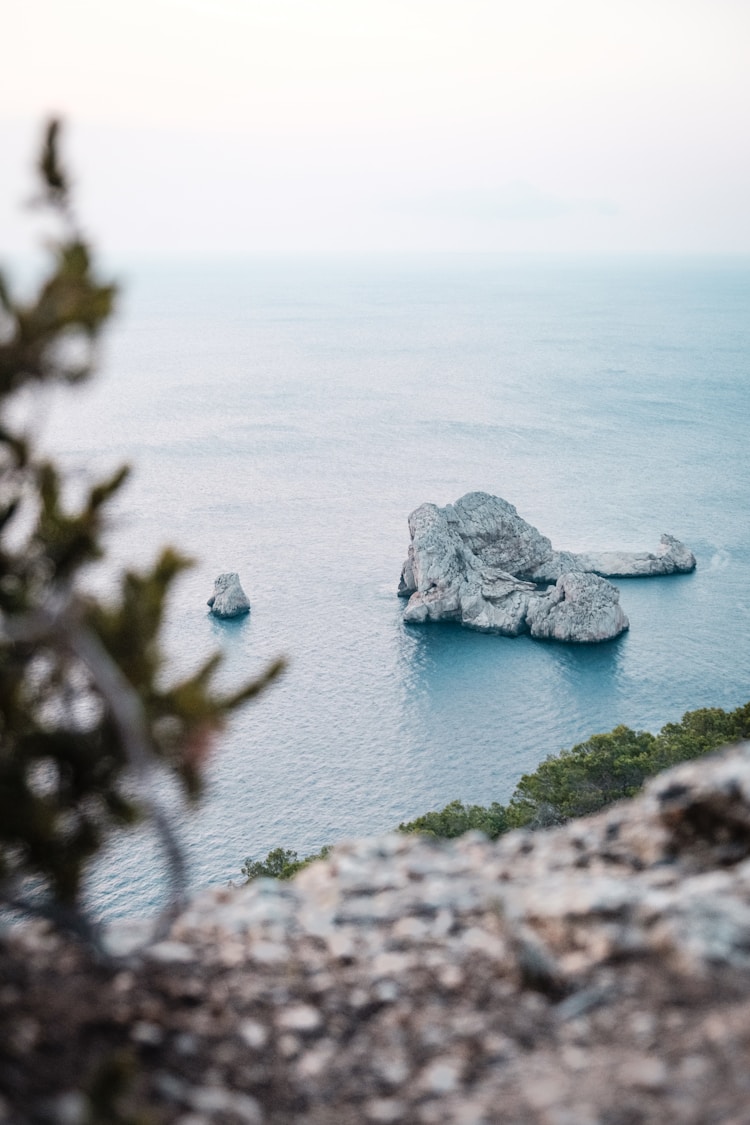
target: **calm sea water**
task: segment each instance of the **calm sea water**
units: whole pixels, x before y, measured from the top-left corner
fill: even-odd
[[[244,856],[260,857],[278,843],[305,852],[349,836],[379,832],[457,797],[473,803],[507,799],[521,775],[547,756],[619,723],[652,730],[698,706],[736,707],[750,699],[750,462],[748,455],[750,261],[744,260],[564,260],[447,257],[421,260],[271,261],[130,267],[102,376],[90,388],[57,401],[47,414],[46,437],[71,467],[96,472],[127,459],[135,475],[119,505],[111,539],[114,566],[146,562],[168,541],[198,560],[175,593],[166,630],[176,676],[217,648],[224,653],[223,683],[237,683],[279,653],[290,659],[284,680],[235,719],[215,749],[200,811],[174,806],[196,886],[237,879]],[[664,529],[687,541],[699,560],[695,575],[620,583],[631,632],[602,647],[567,647],[474,634],[451,626],[404,627],[395,589],[408,542],[407,515],[421,501],[448,502],[475,488],[503,496],[562,548],[654,548]],[[152,839],[142,831],[121,839],[91,876],[90,901],[103,916],[151,912],[158,904],[163,868]],[[213,621],[205,604],[217,572],[237,569],[254,606],[250,617],[232,624]]]

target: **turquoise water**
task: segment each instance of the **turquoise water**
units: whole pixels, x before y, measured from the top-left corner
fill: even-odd
[[[564,260],[444,257],[427,260],[269,261],[132,267],[124,272],[124,300],[99,383],[49,410],[47,437],[71,465],[97,472],[124,459],[136,466],[112,531],[113,565],[146,561],[167,541],[198,559],[169,608],[168,641],[178,675],[217,647],[225,653],[224,680],[235,684],[277,653],[290,658],[285,679],[235,720],[214,750],[205,802],[196,814],[176,808],[195,886],[237,878],[243,858],[281,844],[305,852],[347,836],[378,832],[457,797],[478,802],[507,799],[519,777],[547,755],[619,723],[652,730],[698,706],[736,707],[750,699],[750,459],[747,454],[750,351],[750,263],[746,260]],[[395,590],[408,543],[407,515],[421,501],[448,502],[475,488],[502,495],[562,549],[655,548],[662,530],[678,535],[696,552],[698,568],[694,575],[619,583],[631,631],[607,645],[578,648],[478,635],[450,626],[403,627]],[[91,877],[90,901],[101,915],[151,911],[158,903],[162,868],[147,832],[121,840]],[[216,623],[205,607],[216,573],[237,569],[254,606],[249,619]]]

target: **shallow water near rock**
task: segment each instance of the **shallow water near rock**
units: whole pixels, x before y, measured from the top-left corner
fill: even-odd
[[[547,756],[619,723],[652,730],[701,705],[734,708],[750,699],[750,463],[747,456],[750,347],[750,263],[746,260],[618,260],[485,258],[266,261],[127,266],[121,316],[109,343],[104,374],[89,388],[59,397],[47,414],[46,439],[72,466],[96,472],[127,459],[136,471],[119,504],[112,534],[112,567],[145,563],[168,541],[198,559],[175,592],[166,629],[177,675],[217,648],[224,652],[223,682],[235,684],[280,653],[290,660],[284,679],[234,720],[214,750],[205,800],[197,813],[177,812],[195,886],[238,878],[242,860],[281,844],[303,853],[346,837],[380,832],[454,798],[483,803],[508,798],[519,778]],[[630,631],[611,643],[582,648],[480,635],[450,625],[404,626],[396,587],[408,543],[407,515],[424,500],[444,504],[476,488],[505,497],[561,550],[654,550],[666,530],[693,549],[699,566],[693,575],[618,581]],[[91,875],[89,899],[101,917],[148,912],[158,907],[164,871],[148,832],[121,839]],[[205,605],[217,573],[237,570],[253,607],[248,618],[224,622],[212,619]]]

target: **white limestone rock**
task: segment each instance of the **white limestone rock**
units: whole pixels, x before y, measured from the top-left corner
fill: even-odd
[[[514,636],[529,630],[534,636],[557,640],[589,643],[613,638],[628,628],[628,621],[619,604],[619,592],[604,577],[649,576],[691,571],[696,560],[686,546],[671,536],[663,535],[656,553],[611,552],[582,554],[554,550],[549,539],[520,517],[513,504],[485,493],[474,492],[443,508],[427,502],[409,516],[411,543],[402,571],[398,594],[409,599],[403,617],[408,623],[454,620],[469,628]],[[555,582],[555,588],[546,591],[540,584]]]
[[[689,572],[695,569],[696,561],[692,552],[681,542],[672,536],[665,533],[661,536],[660,544],[655,553],[606,552],[575,555],[580,569],[615,578],[632,577],[645,577]]]
[[[221,573],[215,580],[213,596],[206,601],[213,615],[222,618],[232,618],[250,612],[250,602],[241,586],[238,574],[234,572]]]
[[[616,637],[629,627],[629,623],[619,603],[619,592],[615,586],[596,574],[572,571],[561,576],[554,587],[545,594],[530,601],[526,619],[532,637],[564,642],[595,643]]]

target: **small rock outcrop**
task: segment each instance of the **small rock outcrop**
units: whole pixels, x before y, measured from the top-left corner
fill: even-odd
[[[245,614],[250,611],[250,603],[241,585],[238,574],[234,572],[221,573],[214,581],[214,594],[208,599],[207,604],[214,615],[221,618],[231,618]]]
[[[645,552],[636,553],[620,552],[585,553],[573,555],[579,569],[593,572],[612,578],[645,577],[687,573],[695,569],[696,563],[695,556],[683,543],[671,535],[663,533],[659,545],[655,553]]]
[[[645,577],[693,571],[696,559],[684,544],[670,535],[663,535],[656,553],[611,552],[578,554],[554,550],[549,539],[520,517],[515,507],[503,499],[476,491],[443,508],[426,502],[409,515],[411,542],[399,585],[398,595],[409,598],[403,617],[407,623],[453,620],[472,629],[514,636],[527,631],[536,637],[568,642],[589,643],[612,639],[628,628],[628,619],[619,605],[619,591],[605,577]]]
[[[593,643],[616,637],[630,626],[619,602],[619,592],[612,584],[596,574],[573,571],[563,574],[546,594],[529,599],[526,622],[533,637],[564,642]]]

